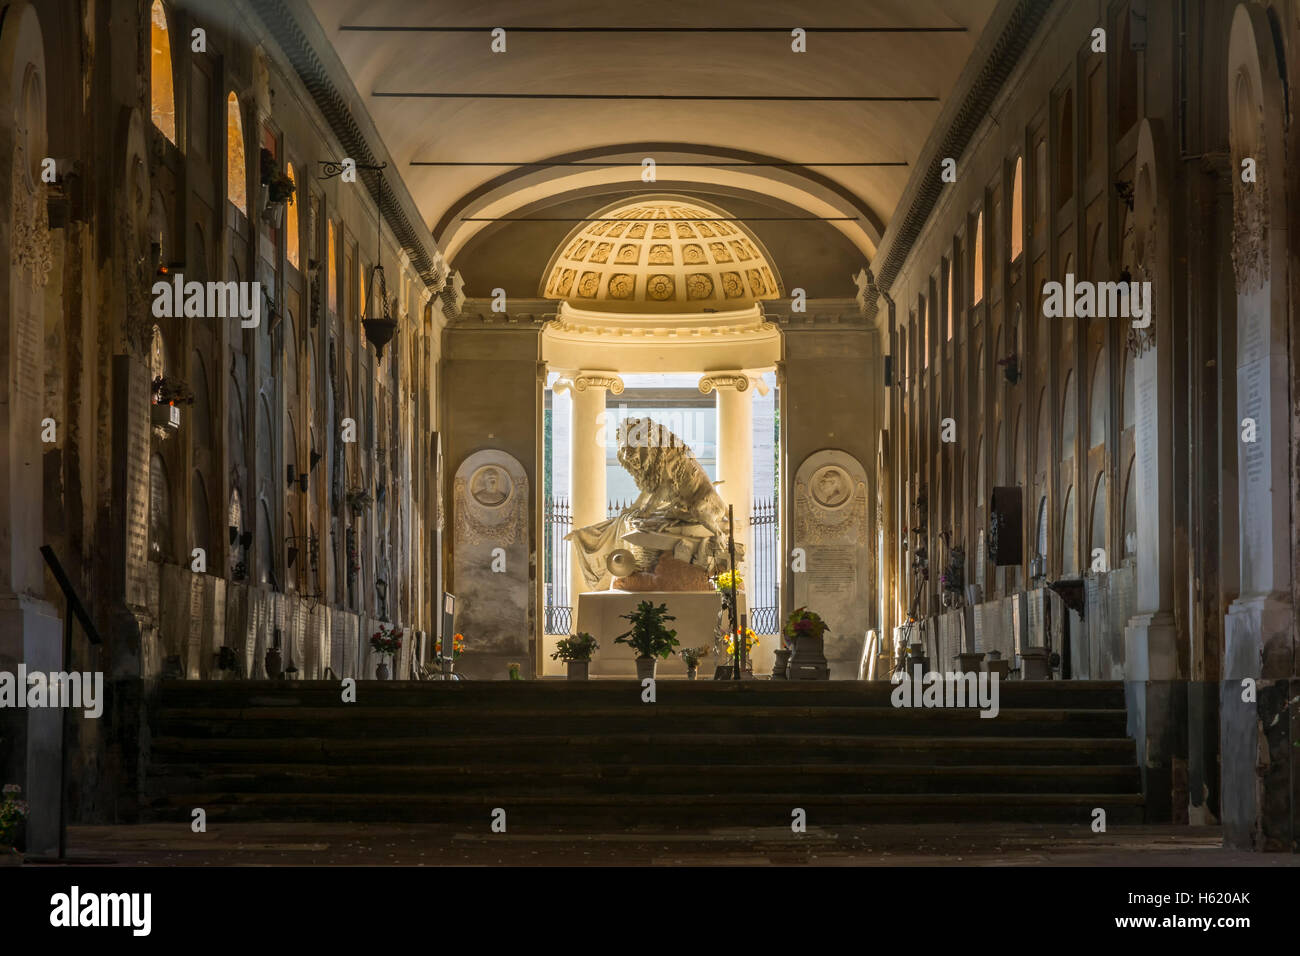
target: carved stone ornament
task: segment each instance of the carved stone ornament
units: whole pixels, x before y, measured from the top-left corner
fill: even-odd
[[[1240,175],[1233,176],[1233,209],[1234,227],[1232,249],[1232,258],[1237,288],[1240,293],[1250,293],[1261,288],[1269,271],[1270,263],[1268,239],[1269,219],[1268,213],[1269,191],[1264,131],[1261,126],[1256,134],[1252,155],[1255,160],[1256,182],[1243,182]],[[1234,168],[1240,170],[1243,157],[1234,157]]]
[[[456,478],[454,489],[454,503],[458,540],[470,543],[486,542],[509,545],[526,536],[528,515],[528,483],[525,475],[512,476],[503,465],[485,464],[470,475]]]
[[[800,542],[814,545],[842,541],[851,535],[859,546],[867,545],[868,518],[866,485],[859,480],[855,485],[846,471],[835,465],[827,465],[816,471],[808,484],[797,482],[795,489],[795,537]]]
[[[625,387],[623,380],[619,375],[609,372],[596,372],[584,371],[576,374],[573,378],[573,387],[575,391],[581,392],[591,388],[604,388],[616,395],[621,394]]]
[[[698,386],[701,393],[708,394],[716,390],[727,388],[732,388],[739,392],[747,391],[751,384],[751,377],[741,372],[720,372],[707,374],[700,379]]]
[[[11,206],[12,236],[11,262],[19,272],[28,271],[33,291],[39,292],[46,284],[53,262],[53,256],[49,233],[46,187],[43,181],[32,182],[25,144],[26,138],[20,130],[17,139],[19,145],[13,156],[12,202]]]

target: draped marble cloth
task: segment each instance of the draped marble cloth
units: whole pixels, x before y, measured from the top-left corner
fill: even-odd
[[[707,474],[688,447],[668,429],[648,419],[627,419],[619,429],[618,461],[633,478],[640,493],[636,501],[613,518],[572,531],[565,539],[575,541],[575,551],[587,585],[594,590],[607,590],[612,576],[605,563],[611,552],[624,547],[632,552],[639,571],[652,571],[662,553],[703,567],[711,576],[729,567],[727,510]],[[737,543],[737,561],[743,559],[743,546]]]

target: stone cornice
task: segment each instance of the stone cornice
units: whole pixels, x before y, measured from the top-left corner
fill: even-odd
[[[426,286],[438,292],[446,279],[447,264],[427,228],[393,157],[389,155],[354,84],[306,0],[241,0],[241,5],[253,11],[264,26],[282,61],[290,68],[347,156],[356,160],[359,166],[386,163],[381,214]],[[358,180],[366,185],[374,202],[379,202],[378,174],[367,170],[358,170]]]
[[[993,106],[1009,77],[1014,73],[1052,5],[1052,0],[1000,0],[958,80],[954,85],[913,170],[912,175],[872,262],[877,289],[888,293],[943,192],[941,165],[944,157],[961,157],[978,130],[993,114]],[[873,324],[878,305],[875,301],[866,304]]]
[[[796,311],[793,307],[793,301],[788,299],[771,301],[764,304],[764,318],[767,323],[781,327],[782,331],[796,331],[829,329],[842,330],[868,330],[874,328],[874,323],[865,318],[858,300],[853,298],[829,298],[805,301],[803,311]]]

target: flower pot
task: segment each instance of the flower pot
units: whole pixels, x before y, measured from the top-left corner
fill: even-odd
[[[389,667],[387,661],[381,661],[376,668],[376,679],[381,680],[388,680],[390,675]]]
[[[783,680],[788,679],[788,667],[792,651],[788,648],[783,647],[775,650],[775,658],[772,675],[772,680]]]
[[[820,634],[814,636],[810,634],[796,634],[792,641],[793,649],[787,668],[788,679],[797,680],[829,680],[829,666],[824,654],[824,636]]]
[[[652,657],[637,657],[636,661],[638,681],[656,677],[657,659]]]
[[[584,681],[589,679],[589,660],[583,660],[579,661],[567,661],[567,680]]]

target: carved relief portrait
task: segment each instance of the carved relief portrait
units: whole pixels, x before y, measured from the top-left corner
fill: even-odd
[[[494,466],[484,466],[476,471],[471,479],[471,495],[477,503],[485,507],[493,508],[502,506],[509,500],[512,490],[512,484],[508,475],[501,469]]]
[[[811,490],[814,501],[823,508],[838,508],[847,503],[850,497],[852,486],[849,476],[839,466],[827,465],[817,471],[811,479]]]

